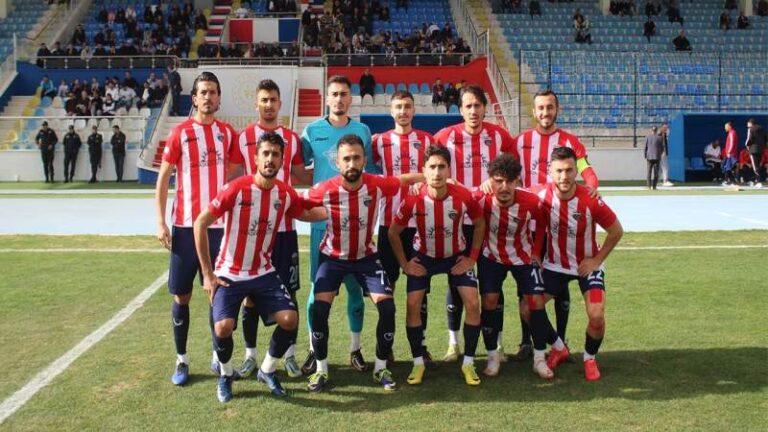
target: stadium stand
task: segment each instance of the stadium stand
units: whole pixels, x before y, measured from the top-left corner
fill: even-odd
[[[9,1],[11,7],[6,18],[0,19],[0,63],[4,62],[9,55],[13,53],[13,35],[16,34],[18,38],[25,37],[31,31],[36,28],[37,23],[43,16],[52,12],[50,7],[46,1],[38,0],[25,1],[19,0]],[[42,14],[41,9],[44,11]]]

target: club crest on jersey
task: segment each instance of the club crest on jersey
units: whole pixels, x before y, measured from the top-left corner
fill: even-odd
[[[572,217],[573,219],[578,221],[582,216],[582,214],[578,212],[574,212],[572,215]]]
[[[329,165],[334,171],[339,172],[338,168],[336,165],[337,151],[335,145],[324,152],[322,153],[323,155],[327,160]]]
[[[482,141],[484,145],[489,146],[490,146],[493,144],[493,140],[489,137],[484,137]]]
[[[369,207],[372,202],[372,198],[370,197],[366,197],[363,199],[363,203],[365,207]]]
[[[490,232],[495,233],[499,232],[498,231],[499,225],[494,223],[491,223],[489,227]]]
[[[455,220],[458,215],[456,211],[452,210],[451,209],[448,213],[448,217],[452,220]]]
[[[514,223],[517,224],[521,221],[520,220],[518,217],[514,216],[511,217],[511,218]]]
[[[224,140],[224,135],[222,133],[218,133],[216,136],[216,139],[219,141],[223,142]]]
[[[275,201],[273,204],[273,208],[276,210],[278,210],[282,207],[282,203],[279,201]]]
[[[182,143],[188,144],[189,143],[195,142],[197,141],[197,137],[193,135],[191,136],[185,135],[183,139],[182,138]]]
[[[417,150],[422,148],[423,146],[423,145],[420,141],[416,140],[412,141],[411,140],[410,144],[413,148],[417,149]]]

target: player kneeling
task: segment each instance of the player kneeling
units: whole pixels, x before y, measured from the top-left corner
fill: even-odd
[[[484,373],[489,376],[498,376],[500,361],[497,344],[500,325],[496,311],[498,301],[507,273],[511,273],[517,285],[518,295],[530,308],[529,320],[534,348],[533,370],[543,379],[552,379],[553,373],[546,364],[545,355],[547,333],[549,328],[545,309],[544,288],[542,280],[539,257],[532,255],[533,243],[540,243],[543,235],[541,228],[536,231],[536,241],[530,227],[531,221],[540,226],[542,218],[538,196],[517,188],[520,184],[521,165],[512,155],[502,154],[494,159],[488,167],[488,171],[492,193],[486,194],[478,189],[473,196],[479,202],[485,218],[487,228],[483,251],[478,262],[479,283],[482,300],[482,310],[481,317],[484,341],[488,352],[488,363]]]
[[[286,217],[311,220],[304,208],[303,201],[291,187],[274,178],[282,165],[284,142],[278,134],[266,133],[258,140],[256,158],[257,171],[255,175],[241,177],[226,185],[195,222],[194,227],[196,249],[200,257],[204,278],[204,287],[212,304],[215,335],[215,347],[220,364],[220,375],[216,394],[221,403],[232,399],[232,383],[234,371],[231,361],[233,350],[232,334],[240,306],[246,297],[251,300],[262,317],[271,316],[277,326],[273,333],[269,350],[257,374],[259,380],[266,383],[274,396],[282,396],[286,394],[274,373],[278,363],[290,345],[298,322],[297,306],[271,263],[271,257],[276,235],[281,222]],[[211,269],[206,229],[221,216],[225,216],[225,231],[215,270]]]
[[[547,242],[547,251],[543,261],[543,278],[548,300],[562,296],[568,289],[569,281],[577,280],[585,301],[589,321],[586,333],[584,360],[585,376],[588,381],[600,380],[600,373],[595,357],[602,342],[605,331],[604,309],[605,305],[605,291],[603,263],[623,235],[623,229],[615,214],[600,197],[590,197],[590,189],[576,183],[576,156],[572,148],[560,147],[553,150],[549,170],[553,182],[540,192]],[[554,369],[568,358],[570,352],[550,324],[548,343],[553,345],[547,363],[550,369]],[[608,232],[602,246],[598,247],[596,240],[596,224]]]
[[[447,183],[450,173],[450,153],[443,147],[431,146],[425,151],[423,172],[426,182],[415,195],[410,195],[402,202],[397,215],[388,232],[388,236],[397,260],[407,277],[407,334],[414,362],[413,369],[407,380],[409,384],[421,384],[425,370],[421,310],[422,301],[430,285],[430,278],[437,274],[447,274],[449,286],[457,289],[462,299],[466,313],[464,329],[465,353],[462,370],[467,385],[479,385],[480,381],[474,366],[474,357],[480,332],[480,308],[474,266],[479,255],[484,233],[485,223],[477,203],[472,197],[470,192],[462,186]],[[399,235],[413,217],[416,222],[416,233],[414,237],[415,257],[407,261]],[[470,255],[466,256],[461,253],[466,246],[462,228],[462,220],[466,212],[474,222],[474,237]]]

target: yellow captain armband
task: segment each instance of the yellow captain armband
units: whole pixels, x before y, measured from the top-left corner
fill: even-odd
[[[576,164],[576,165],[578,173],[581,173],[586,169],[590,167],[589,163],[586,157],[584,157],[577,159]]]

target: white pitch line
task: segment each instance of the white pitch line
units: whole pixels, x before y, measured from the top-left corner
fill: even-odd
[[[5,248],[0,249],[0,253],[14,253],[18,252],[25,253],[78,253],[85,252],[122,253],[166,253],[169,251],[163,248],[147,249],[134,248],[130,249],[106,248]]]
[[[650,246],[630,247],[632,246],[624,247],[615,247],[616,250],[636,251],[649,250],[674,250],[697,249],[740,249],[763,248],[768,248],[768,244],[763,244],[761,245],[692,245],[670,246]]]
[[[166,271],[103,325],[80,341],[79,343],[32,378],[29,382],[0,404],[0,424],[25,404],[40,390],[47,385],[56,377],[68,368],[72,363],[126,320],[137,310],[167,281],[168,275]]]

